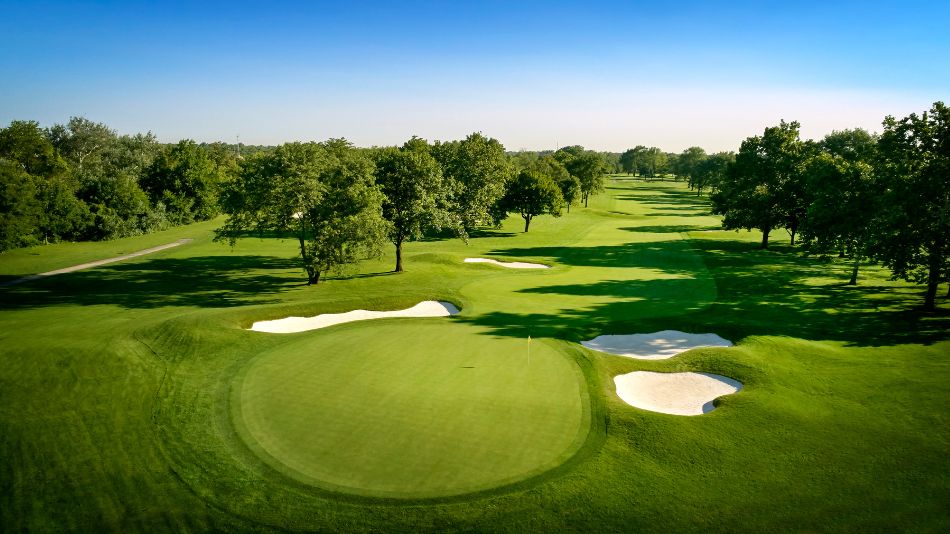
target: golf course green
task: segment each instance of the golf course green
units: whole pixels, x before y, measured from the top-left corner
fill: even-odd
[[[863,267],[858,286],[847,286],[851,266],[834,258],[806,257],[775,234],[769,250],[759,250],[760,233],[722,231],[706,200],[680,184],[613,177],[604,193],[559,218],[539,216],[526,234],[520,217],[462,240],[436,237],[403,245],[404,273],[393,273],[391,252],[309,287],[296,259],[296,241],[275,236],[241,239],[234,248],[211,240],[220,219],[136,238],[11,250],[0,255],[0,282],[189,238],[186,244],[128,260],[0,288],[0,531],[604,531],[945,531],[950,529],[950,425],[950,302],[940,298],[937,313],[919,311],[922,287],[889,280],[886,269]],[[687,417],[644,411],[624,403],[615,392],[613,377],[635,371],[712,373],[742,382],[742,391],[720,398],[710,413]],[[736,346],[698,348],[665,360],[640,360],[588,350],[578,343],[600,335],[647,333],[663,330],[719,334]],[[401,310],[426,300],[450,301],[462,311],[457,316],[366,320],[291,335],[250,331],[253,322],[356,310]],[[542,263],[552,268],[515,270],[463,261],[470,257]]]
[[[562,464],[581,447],[590,430],[589,396],[583,374],[561,343],[482,336],[476,326],[412,319],[339,327],[323,335],[303,335],[253,359],[234,392],[236,419],[248,442],[278,469],[303,481],[345,492],[388,497],[438,497],[489,489],[526,478]]]

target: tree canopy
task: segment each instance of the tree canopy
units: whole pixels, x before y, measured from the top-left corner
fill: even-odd
[[[374,167],[367,155],[355,149],[345,139],[334,139],[321,143],[287,143],[270,152],[251,157],[243,164],[238,177],[227,185],[223,205],[229,218],[218,232],[218,239],[225,239],[233,244],[249,230],[261,233],[268,230],[293,233],[297,237],[302,268],[307,274],[308,284],[318,284],[322,273],[338,271],[361,259],[378,255],[387,226],[382,214],[383,195],[373,178]]]
[[[383,216],[389,223],[388,238],[395,245],[396,257],[395,272],[403,272],[402,251],[403,242],[419,239],[427,229],[439,230],[450,223],[450,218],[445,212],[448,202],[448,191],[444,182],[440,166],[430,153],[429,146],[425,140],[414,137],[399,148],[384,150],[378,154],[376,164],[376,180],[385,197],[382,207]]]
[[[889,115],[883,122],[884,129],[879,140],[877,170],[885,188],[883,203],[887,208],[881,217],[888,231],[882,232],[877,257],[892,269],[895,277],[927,285],[924,308],[934,310],[937,287],[940,282],[950,279],[950,171],[950,109],[942,102],[935,102],[931,109],[920,114],[913,113],[899,120]]]
[[[524,170],[519,173],[517,177],[508,184],[508,188],[501,202],[502,209],[506,212],[513,211],[519,213],[525,221],[524,231],[528,233],[531,220],[537,215],[548,214],[559,217],[564,204],[564,200],[558,184],[548,175],[536,170]]]

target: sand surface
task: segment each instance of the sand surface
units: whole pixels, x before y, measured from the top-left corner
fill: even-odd
[[[551,266],[541,264],[521,262],[504,262],[493,259],[483,258],[467,258],[463,261],[466,263],[487,263],[507,268],[520,269],[547,269]]]
[[[391,311],[354,310],[350,312],[322,314],[311,317],[288,317],[283,319],[255,322],[249,330],[271,333],[294,333],[323,328],[343,323],[366,320],[397,317],[434,317],[454,315],[459,314],[459,309],[453,303],[436,301],[423,301],[412,307],[407,309]]]
[[[715,334],[693,334],[672,330],[665,330],[653,333],[625,335],[603,335],[590,340],[580,342],[583,346],[595,350],[633,358],[654,360],[670,358],[682,352],[699,347],[731,347],[733,343]]]
[[[714,409],[713,400],[721,396],[735,393],[743,387],[741,383],[733,379],[715,374],[687,372],[683,373],[663,373],[639,371],[613,377],[617,393],[624,402],[641,409],[669,414],[690,416],[704,414]]]
[[[13,285],[43,278],[55,275],[68,273],[76,271],[95,267],[125,260],[149,254],[181,245],[193,241],[189,238],[184,238],[177,241],[119,256],[76,265],[52,271],[45,272],[16,279],[0,284],[0,287]]]

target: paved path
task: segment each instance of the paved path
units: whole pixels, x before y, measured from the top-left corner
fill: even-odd
[[[192,239],[186,238],[174,242],[161,245],[115,257],[76,265],[60,269],[28,276],[1,283],[0,287],[9,286],[22,283],[44,278],[55,275],[67,273],[117,262],[149,254],[181,245],[192,241]]]

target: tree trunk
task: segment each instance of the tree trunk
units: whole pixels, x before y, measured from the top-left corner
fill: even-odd
[[[308,281],[308,285],[314,285],[318,284],[320,277],[320,271],[316,270],[311,267],[307,267]]]
[[[790,233],[790,245],[793,246],[795,245],[796,228],[794,225]]]
[[[402,261],[402,251],[401,249],[403,240],[400,238],[398,238],[395,243],[396,251],[396,261],[395,272],[403,272]]]
[[[861,256],[855,252],[854,257],[853,269],[850,280],[849,279],[848,285],[856,285],[859,268],[861,260]]]
[[[947,293],[946,298],[950,299],[950,284],[948,284],[948,289]]]
[[[525,222],[525,226],[524,231],[526,234],[529,230],[529,226],[531,221],[531,217],[530,215],[528,216],[524,216]]]
[[[763,249],[767,249],[768,245],[768,241],[769,235],[771,228],[766,228],[762,230],[763,235],[762,240],[760,248]]]
[[[587,208],[588,206],[588,199],[589,195],[585,194],[583,197],[584,201],[584,207]]]
[[[943,262],[943,258],[939,254],[931,253],[930,257],[927,290],[924,306],[924,310],[932,311],[936,309],[936,302],[935,302],[937,290],[939,283],[940,268]]]

